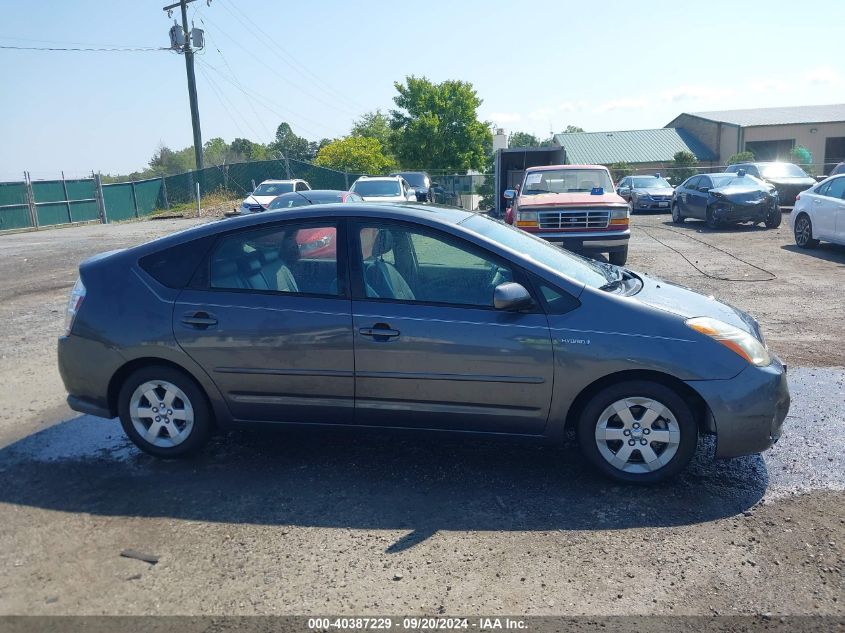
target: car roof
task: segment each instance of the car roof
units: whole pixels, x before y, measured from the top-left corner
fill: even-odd
[[[348,193],[346,190],[329,190],[325,189],[313,190],[314,189],[297,192],[287,192],[279,195],[277,198],[286,198],[284,199],[306,196],[313,196],[317,197],[322,196],[340,195]]]
[[[393,181],[401,178],[402,177],[397,175],[383,176],[368,176],[361,176],[356,180],[388,180]]]
[[[192,227],[129,249],[141,255],[216,234],[241,228],[259,227],[280,220],[334,219],[344,217],[353,217],[400,220],[404,219],[419,220],[422,224],[433,225],[454,226],[478,214],[474,212],[452,207],[406,203],[399,204],[355,202],[356,203],[325,203],[275,210],[270,210],[260,213],[224,218]]]
[[[259,185],[264,184],[280,184],[297,182],[301,182],[303,179],[267,179],[260,182]]]
[[[590,169],[600,169],[607,172],[607,167],[600,165],[549,165],[547,166],[536,166],[527,168],[526,172],[556,170],[567,170]]]

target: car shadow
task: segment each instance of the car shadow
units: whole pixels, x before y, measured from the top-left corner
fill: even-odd
[[[494,531],[619,529],[694,524],[736,515],[762,499],[769,477],[763,459],[757,456],[725,462],[712,460],[706,442],[688,470],[670,482],[648,487],[622,485],[599,476],[585,463],[571,438],[561,447],[529,440],[392,432],[256,429],[221,434],[195,459],[163,461],[140,452],[129,443],[117,422],[80,415],[0,449],[0,469],[5,483],[0,490],[0,502],[67,512],[109,516],[164,517],[199,521],[344,528],[408,530],[408,534],[387,549],[393,553],[413,546],[440,530]]]
[[[752,232],[762,232],[774,230],[759,224],[749,224],[747,223],[722,225],[715,229],[708,227],[705,221],[701,220],[688,218],[684,223],[676,224],[670,219],[661,223],[663,226],[681,231],[693,231],[704,234],[709,234]]]
[[[840,267],[845,267],[845,246],[823,242],[813,249],[803,249],[794,244],[785,244],[780,247],[787,251],[810,256],[827,261],[840,264]]]

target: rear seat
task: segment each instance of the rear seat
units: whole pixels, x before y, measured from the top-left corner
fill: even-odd
[[[246,288],[261,290],[275,289],[275,283],[271,286],[263,274],[261,260],[257,254],[251,254],[237,259],[237,266]]]
[[[211,287],[264,290],[276,290],[284,292],[299,292],[298,286],[294,276],[290,270],[281,259],[278,251],[271,249],[255,253],[251,253],[240,257],[234,260],[222,259],[214,261],[212,265],[211,280]]]

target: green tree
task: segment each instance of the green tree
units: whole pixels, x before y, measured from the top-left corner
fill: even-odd
[[[539,147],[541,142],[535,135],[524,132],[514,132],[509,136],[508,143],[509,147]]]
[[[351,136],[373,138],[380,142],[384,151],[389,154],[392,142],[392,131],[390,127],[390,119],[379,108],[377,110],[365,113],[358,119],[353,124],[351,131]]]
[[[567,125],[563,133],[575,133],[584,132],[586,131],[582,128],[577,126],[571,125]]]
[[[193,151],[193,145],[178,151],[173,151],[169,147],[162,143],[159,146],[148,164],[150,168],[138,174],[143,177],[152,177],[182,173],[191,170],[195,168],[195,163]]]
[[[811,152],[805,147],[801,145],[798,145],[790,150],[788,157],[789,162],[793,163],[800,166],[810,175],[814,175],[813,157]]]
[[[267,148],[264,144],[257,143],[245,138],[235,138],[230,145],[230,162],[246,161],[265,160],[268,158]]]
[[[314,163],[318,165],[348,172],[375,174],[383,173],[393,166],[391,159],[384,154],[381,143],[375,138],[350,136],[343,139],[339,139],[331,142],[319,150]]]
[[[279,152],[285,157],[289,159],[304,160],[309,160],[314,157],[311,153],[308,140],[295,134],[288,123],[282,122],[277,128],[275,140],[270,145],[271,152]]]
[[[404,83],[394,83],[398,95],[393,98],[398,109],[391,111],[391,129],[395,132],[392,149],[403,167],[461,172],[472,169],[481,169],[485,164],[488,148],[492,143],[492,136],[488,125],[478,120],[477,111],[482,102],[469,82],[451,80],[436,84],[423,77],[408,76]]]
[[[728,158],[727,163],[729,165],[741,163],[752,162],[755,158],[752,152],[748,151],[745,151],[734,154]]]
[[[617,182],[625,177],[633,174],[633,170],[627,162],[622,161],[610,165],[611,174],[614,182]]]
[[[219,137],[215,137],[205,142],[203,148],[203,158],[207,166],[212,166],[221,165],[229,161],[229,154],[230,148],[223,138]]]
[[[697,158],[691,152],[685,151],[679,151],[673,155],[673,167],[671,170],[672,183],[680,183],[696,173],[697,173],[696,167],[698,164]]]

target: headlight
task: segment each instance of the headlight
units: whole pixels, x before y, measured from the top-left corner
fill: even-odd
[[[538,227],[538,215],[536,211],[518,211],[516,222],[516,226],[521,227]]]
[[[639,193],[635,196],[639,199],[647,199],[645,200],[651,199],[651,198],[650,194],[646,193]]]
[[[627,220],[630,216],[630,208],[626,205],[623,207],[617,207],[611,208],[611,216],[610,216],[612,220],[621,220],[623,219]]]
[[[695,330],[710,337],[739,355],[750,363],[760,367],[769,366],[771,358],[764,344],[747,332],[724,322],[708,317],[696,317],[686,320],[686,325]]]

